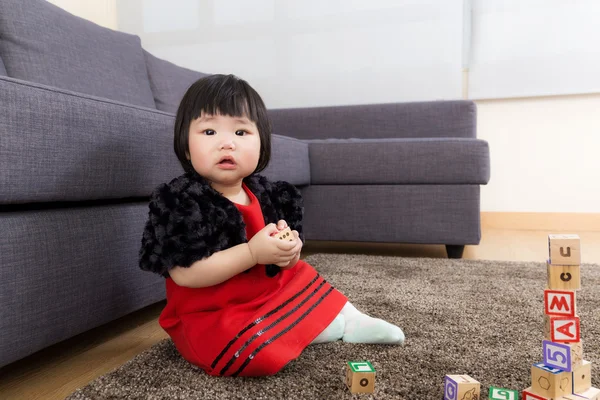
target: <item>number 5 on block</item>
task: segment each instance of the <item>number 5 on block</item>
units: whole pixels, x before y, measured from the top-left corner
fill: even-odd
[[[508,389],[498,388],[491,386],[489,390],[489,399],[498,400],[518,400],[519,396],[517,391]]]
[[[565,344],[553,342],[544,339],[543,344],[543,363],[548,366],[560,369],[564,371],[571,372],[574,368],[582,363],[582,347],[580,342]]]

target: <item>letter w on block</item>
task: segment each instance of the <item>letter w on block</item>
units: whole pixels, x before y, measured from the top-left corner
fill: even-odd
[[[576,312],[575,297],[575,291],[568,291],[552,290],[546,289],[544,292],[544,298],[545,314],[549,315],[574,317]]]

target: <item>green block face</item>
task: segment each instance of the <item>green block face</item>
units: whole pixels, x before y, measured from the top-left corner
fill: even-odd
[[[489,399],[498,400],[519,400],[519,395],[518,391],[508,389],[498,388],[491,386],[489,390]]]
[[[375,372],[375,370],[371,363],[368,361],[349,361],[348,364],[353,372]]]

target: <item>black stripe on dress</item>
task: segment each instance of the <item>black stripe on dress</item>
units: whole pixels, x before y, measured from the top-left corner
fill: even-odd
[[[234,354],[226,365],[220,370],[220,375],[224,375],[224,374],[231,366],[235,361],[237,361],[240,355],[246,348],[251,343],[266,332],[278,325],[282,321],[286,319],[300,308],[316,294],[327,283],[324,279],[319,286],[303,300],[299,303],[291,310],[286,313],[265,328],[258,331],[244,343],[240,349]]]
[[[319,300],[314,304],[300,317],[285,329],[262,344],[256,349],[248,357],[242,365],[232,376],[234,377],[238,376],[241,371],[249,364],[262,349],[286,333],[294,327],[303,319],[317,306],[329,295],[334,288],[330,287],[327,292],[323,294]]]
[[[264,316],[260,317],[241,330],[226,346],[220,353],[212,363],[211,368],[215,368],[217,364],[234,343],[247,331],[263,321],[265,319],[274,314],[286,306],[297,298],[305,292],[320,278],[320,274],[317,273],[314,279],[301,290],[293,296],[287,300],[279,306],[266,314]]]

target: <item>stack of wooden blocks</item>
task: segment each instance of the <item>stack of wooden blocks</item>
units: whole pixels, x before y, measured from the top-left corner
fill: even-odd
[[[580,260],[580,238],[576,235],[548,235],[549,259],[547,263],[547,287],[544,291],[545,325],[544,339],[542,344],[543,362],[534,364],[531,368],[531,386],[523,391],[523,400],[600,400],[600,390],[591,386],[591,363],[583,359],[583,349],[580,332],[580,322],[576,306],[576,292],[581,289]]]

